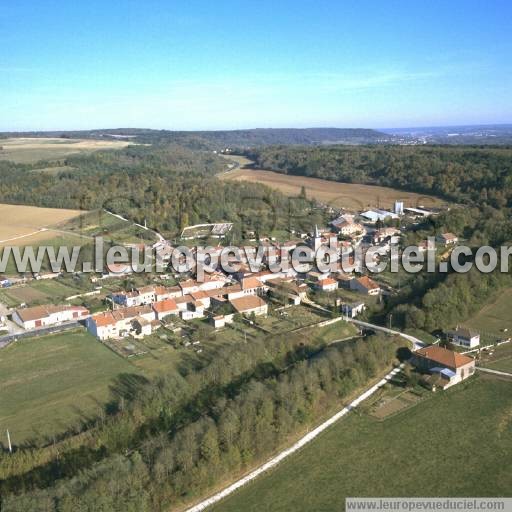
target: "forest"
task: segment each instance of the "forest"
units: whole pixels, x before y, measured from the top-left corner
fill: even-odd
[[[235,223],[234,237],[241,238],[243,229],[267,234],[276,229],[288,228],[292,218],[296,229],[310,230],[315,213],[312,201],[290,201],[278,192],[253,184],[218,181],[215,174],[226,169],[226,160],[210,152],[194,151],[178,146],[165,144],[152,146],[134,145],[118,151],[107,151],[84,155],[71,156],[61,163],[67,168],[56,174],[37,172],[38,168],[51,165],[51,161],[27,165],[0,160],[0,202],[29,205],[87,210],[106,208],[140,223],[144,223],[171,238],[176,237],[183,227],[199,223],[229,221]]]
[[[444,146],[339,146],[303,147],[275,146],[244,151],[245,155],[255,162],[256,167],[282,173],[314,177],[350,183],[373,184],[439,196],[457,202],[476,202],[481,206],[489,205],[498,208],[510,206],[512,201],[512,147]]]

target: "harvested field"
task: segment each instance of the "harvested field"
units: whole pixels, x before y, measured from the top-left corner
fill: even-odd
[[[299,196],[302,186],[305,187],[307,196],[315,199],[322,203],[338,207],[361,210],[371,207],[391,208],[395,200],[403,200],[408,207],[439,207],[445,205],[444,201],[436,197],[397,190],[390,188],[378,186],[343,183],[314,178],[282,174],[270,171],[242,168],[224,173],[218,177],[224,180],[246,181],[263,184],[278,190],[287,196]]]
[[[83,212],[76,210],[47,208],[43,208],[21,205],[0,204],[0,246],[11,245],[27,245],[49,239],[55,237],[55,233],[48,229],[61,223],[78,216]]]
[[[11,138],[0,141],[0,160],[8,160],[20,163],[33,163],[43,160],[52,160],[66,157],[73,154],[110,149],[118,149],[128,146],[130,142],[114,140],[97,140],[75,139],[45,138],[33,138],[24,137],[20,138]]]

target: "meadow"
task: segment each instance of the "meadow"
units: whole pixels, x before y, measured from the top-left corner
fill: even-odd
[[[94,151],[112,149],[119,149],[128,146],[130,142],[115,140],[100,140],[78,139],[71,139],[43,137],[39,138],[32,137],[21,137],[19,138],[10,138],[0,140],[0,160],[8,160],[20,163],[35,163],[42,160],[54,160],[64,158],[71,155],[81,153],[86,153]]]
[[[496,296],[483,307],[477,314],[473,316],[463,324],[480,332],[483,338],[507,338],[512,336],[512,317],[511,313],[512,295],[512,287],[499,292]]]
[[[512,383],[483,377],[474,378],[443,393],[434,394],[415,406],[393,415],[384,420],[379,420],[362,411],[357,411],[338,423],[298,453],[293,455],[275,469],[210,509],[213,512],[257,512],[264,510],[269,512],[308,511],[336,512],[344,509],[344,497],[372,496],[509,496],[512,488],[512,475],[509,462],[512,449]]]
[[[407,206],[441,207],[446,203],[439,198],[378,186],[343,183],[315,178],[289,175],[263,170],[239,168],[219,175],[219,179],[226,180],[245,181],[263,184],[279,191],[288,196],[298,196],[304,185],[307,197],[315,199],[323,204],[350,209],[363,210],[372,207],[391,208],[395,200],[403,200]]]
[[[33,438],[40,439],[68,429],[72,425],[91,417],[97,416],[111,396],[111,387],[119,375],[140,374],[140,370],[129,362],[115,354],[85,331],[77,331],[21,340],[0,350],[0,433],[9,428],[13,443],[20,443]]]

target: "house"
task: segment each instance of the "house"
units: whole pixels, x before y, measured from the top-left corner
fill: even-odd
[[[151,334],[153,329],[152,321],[151,321],[139,316],[131,321],[132,329],[132,335],[137,338],[142,338]]]
[[[205,306],[200,302],[192,299],[186,303],[187,309],[181,311],[181,316],[184,321],[199,318],[205,317],[204,312]]]
[[[386,240],[390,239],[392,240],[395,236],[400,234],[400,230],[392,227],[387,227],[375,231],[373,235],[373,240],[374,244],[378,244]]]
[[[339,288],[338,287],[338,281],[332,278],[328,277],[319,281],[316,285],[316,288],[324,292],[330,292],[334,291]]]
[[[342,304],[341,309],[342,314],[349,318],[354,318],[365,311],[366,307],[365,302],[361,302],[357,303],[353,303],[349,304],[349,303]]]
[[[376,295],[380,294],[381,290],[380,286],[377,283],[367,276],[363,276],[361,277],[350,281],[350,289],[363,293],[367,295]]]
[[[472,349],[480,345],[480,334],[473,330],[457,326],[456,329],[447,331],[446,334],[448,341],[456,345]]]
[[[319,283],[323,280],[329,278],[330,273],[328,272],[324,273],[316,271],[311,271],[307,273],[307,277],[313,282],[315,283]]]
[[[86,326],[89,332],[101,340],[120,337],[124,334],[131,334],[134,330],[133,321],[139,317],[150,322],[155,319],[155,313],[152,307],[148,305],[142,306],[125,307],[101,313],[96,314],[88,318],[86,322]]]
[[[436,237],[437,242],[438,242],[446,246],[453,245],[454,245],[458,242],[458,238],[455,234],[451,233],[444,233]]]
[[[353,219],[348,219],[344,217],[340,217],[331,222],[331,224],[336,232],[344,236],[350,237],[356,235],[360,235],[365,233],[365,228],[361,224],[353,222]]]
[[[245,297],[236,298],[229,301],[238,313],[248,315],[253,313],[258,316],[259,315],[266,315],[268,312],[268,306],[266,302],[258,296],[254,295],[243,296]]]
[[[437,386],[445,389],[466,379],[475,373],[475,360],[470,357],[436,345],[432,345],[421,349],[415,352],[412,359],[412,364],[422,372],[427,372],[431,375],[427,380],[434,390]]]
[[[179,315],[179,310],[175,300],[170,298],[160,301],[156,301],[158,302],[153,303],[152,307],[157,319],[161,321],[166,317],[170,315]]]
[[[195,292],[191,292],[190,295],[194,301],[195,301],[203,305],[204,308],[208,308],[210,305],[210,297],[207,292],[200,290]]]
[[[219,315],[211,317],[210,320],[212,323],[215,329],[223,328],[226,324],[232,323],[233,321],[234,314],[229,314],[227,315]]]
[[[85,318],[89,315],[89,311],[85,308],[80,306],[54,305],[43,305],[32,307],[19,309],[14,312],[12,316],[13,321],[25,329],[28,330],[56,325],[66,322],[79,320]]]
[[[351,288],[350,283],[355,279],[353,275],[341,271],[339,272],[333,276],[338,282],[338,287],[343,288],[349,289]]]
[[[308,288],[305,283],[298,284],[295,280],[291,279],[280,278],[269,281],[269,284],[271,291],[275,295],[289,299],[295,305],[299,305],[301,301],[307,298],[307,292]]]

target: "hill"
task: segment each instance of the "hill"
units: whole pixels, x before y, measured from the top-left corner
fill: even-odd
[[[0,137],[46,137],[79,138],[109,139],[147,143],[173,143],[196,149],[223,149],[227,147],[235,147],[242,148],[265,145],[307,145],[330,144],[371,144],[394,141],[392,136],[371,129],[333,128],[310,128],[302,129],[280,128],[262,128],[242,130],[202,131],[179,131],[125,128],[114,129],[79,131],[0,133]]]

